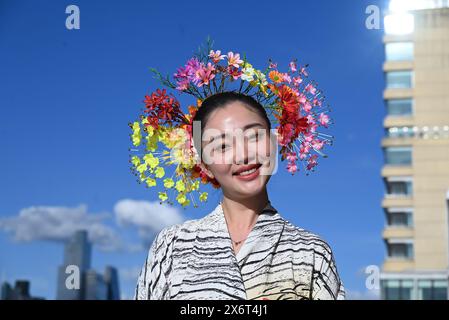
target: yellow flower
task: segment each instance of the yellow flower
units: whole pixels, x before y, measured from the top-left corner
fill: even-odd
[[[150,187],[156,186],[156,180],[150,177],[149,176],[146,180],[146,182],[149,188]]]
[[[177,197],[176,196],[176,201],[177,199],[178,203],[183,204],[185,203],[187,199],[184,193],[179,193]]]
[[[136,169],[139,173],[142,173],[147,170],[147,164],[145,163],[138,165]]]
[[[182,203],[182,206],[185,207],[189,205],[190,204],[190,200],[187,199],[187,200]]]
[[[176,186],[175,187],[178,192],[181,192],[185,191],[185,185],[183,181],[182,180],[178,180],[176,183]]]
[[[205,202],[203,201],[207,201],[207,199],[208,193],[206,192],[202,192],[199,197],[200,201]]]
[[[159,199],[162,201],[166,201],[168,198],[167,193],[165,192],[159,192]]]
[[[165,171],[163,167],[157,167],[155,171],[155,174],[156,178],[161,178],[165,175]]]
[[[164,187],[167,188],[172,188],[174,186],[174,182],[173,179],[169,178],[167,178],[163,180],[164,182]]]
[[[191,190],[198,190],[199,188],[199,180],[196,180],[196,181],[192,183],[191,188]]]
[[[156,151],[157,147],[158,137],[157,135],[151,135],[153,136],[147,135],[146,138],[147,142],[146,146],[146,150],[149,151],[153,152]]]
[[[141,142],[142,137],[141,132],[140,126],[139,122],[134,122],[132,126],[133,133],[132,134],[132,142],[134,146],[139,146]]]
[[[137,156],[133,156],[131,159],[131,163],[132,163],[134,167],[137,167],[141,162],[139,157]]]
[[[147,153],[143,158],[146,164],[150,166],[153,170],[159,163],[159,159],[154,157],[152,153]]]

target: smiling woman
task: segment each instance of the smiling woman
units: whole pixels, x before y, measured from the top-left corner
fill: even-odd
[[[139,277],[134,299],[344,299],[345,293],[330,246],[318,236],[292,224],[283,218],[270,202],[266,187],[273,171],[273,156],[276,152],[272,138],[271,125],[265,110],[257,101],[246,95],[234,92],[224,92],[210,96],[204,100],[193,120],[201,122],[202,133],[200,141],[194,141],[195,147],[200,150],[202,168],[209,178],[218,181],[223,193],[223,198],[213,211],[203,218],[192,220],[163,229],[157,236],[152,245]]]
[[[333,137],[317,131],[319,126],[327,128],[331,121],[328,115],[329,109],[323,94],[308,77],[307,65],[299,67],[295,60],[290,62],[288,72],[280,72],[271,60],[265,71],[256,69],[238,54],[231,51],[225,56],[218,50],[214,51],[208,41],[208,48],[198,53],[174,74],[175,82],[153,70],[163,85],[194,96],[198,105],[188,107],[188,114],[184,114],[176,97],[160,89],[145,97],[145,116],[131,124],[133,146],[141,146],[142,131],[147,132],[145,150],[133,149],[144,156],[133,156],[131,161],[140,180],[152,187],[157,186],[156,179],[164,179],[164,191],[159,192],[159,198],[173,205],[168,199],[175,193],[177,202],[185,207],[191,203],[198,207],[190,192],[200,193],[199,201],[207,201],[207,192],[199,192],[201,182],[222,190],[222,198],[213,211],[202,218],[191,220],[165,228],[158,233],[150,248],[147,258],[141,270],[135,292],[136,299],[344,299],[345,293],[330,246],[318,236],[288,222],[271,203],[267,190],[267,185],[272,175],[276,173],[278,152],[282,161],[288,160],[287,171],[293,175],[303,165],[306,175],[316,167],[318,155],[326,157],[323,151],[325,144],[331,145]],[[165,168],[175,166],[173,176],[165,178]],[[297,199],[292,199],[291,209],[295,207]]]

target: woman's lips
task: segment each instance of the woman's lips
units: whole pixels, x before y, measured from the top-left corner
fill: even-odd
[[[258,177],[260,173],[260,169],[262,165],[259,164],[256,170],[253,172],[249,174],[243,175],[238,174],[234,174],[234,176],[240,180],[247,181],[253,180]]]

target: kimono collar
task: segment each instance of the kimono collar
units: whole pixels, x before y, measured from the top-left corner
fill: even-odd
[[[245,258],[256,248],[264,245],[273,245],[278,239],[284,227],[284,222],[276,209],[272,205],[269,200],[265,207],[261,211],[257,218],[257,220],[242,246],[237,253],[236,258],[239,264],[245,262]],[[221,234],[227,237],[227,244],[232,247],[232,243],[221,201],[211,214],[215,223],[215,228],[217,234]],[[278,235],[274,237],[273,235]]]

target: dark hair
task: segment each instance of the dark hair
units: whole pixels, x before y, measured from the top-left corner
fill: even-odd
[[[271,129],[271,123],[267,115],[265,108],[257,101],[253,97],[240,93],[232,91],[223,92],[214,94],[208,97],[204,100],[194,116],[192,121],[201,121],[201,130],[203,131],[206,123],[208,120],[212,112],[217,109],[223,108],[230,103],[237,101],[241,102],[250,109],[260,115],[265,121],[269,129]]]

